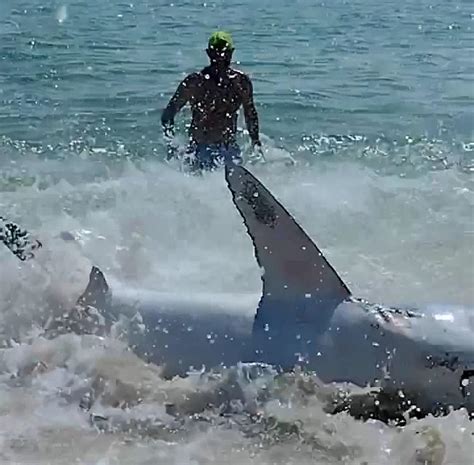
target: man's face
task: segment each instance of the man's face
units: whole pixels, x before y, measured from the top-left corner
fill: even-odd
[[[210,59],[212,64],[214,64],[220,68],[226,68],[230,66],[232,59],[233,54],[233,50],[229,49],[225,49],[221,50],[212,48],[208,48],[207,53]]]

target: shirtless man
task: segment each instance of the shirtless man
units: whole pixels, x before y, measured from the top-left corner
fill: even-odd
[[[192,120],[190,130],[190,164],[192,169],[203,170],[212,170],[224,163],[241,163],[241,151],[236,142],[237,116],[238,109],[243,106],[244,114],[247,127],[253,147],[260,147],[258,116],[253,99],[253,87],[250,79],[246,74],[230,67],[234,48],[232,37],[227,32],[219,31],[211,35],[206,52],[210,60],[210,65],[201,71],[190,74],[182,81],[162,114],[162,121],[165,137],[173,136],[174,116],[189,102],[192,112]]]

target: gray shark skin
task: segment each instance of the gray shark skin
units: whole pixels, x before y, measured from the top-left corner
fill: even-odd
[[[441,413],[464,407],[470,413],[474,413],[474,310],[465,307],[436,305],[418,310],[386,307],[355,298],[315,244],[271,193],[243,166],[226,167],[226,179],[235,205],[240,213],[253,244],[257,261],[262,270],[263,291],[261,295],[207,294],[191,295],[162,293],[116,286],[110,289],[101,271],[93,267],[88,287],[78,302],[82,308],[95,308],[109,323],[125,316],[129,320],[128,341],[134,352],[147,361],[165,366],[168,376],[184,375],[191,369],[209,369],[220,366],[232,366],[239,362],[256,362],[270,364],[284,370],[291,370],[297,365],[314,372],[326,383],[345,382],[364,387],[381,388],[386,395],[393,395],[415,405],[420,413]]]

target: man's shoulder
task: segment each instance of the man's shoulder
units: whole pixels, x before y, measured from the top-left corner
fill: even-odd
[[[201,72],[193,72],[189,74],[184,78],[183,82],[187,84],[195,84],[201,81],[203,76]]]
[[[250,77],[244,72],[240,70],[233,68],[229,68],[229,76],[232,77],[233,77],[241,81],[242,82],[250,82]]]
[[[244,72],[240,70],[232,68],[230,68],[229,71],[229,77],[237,84],[238,88],[240,88],[242,92],[246,93],[251,92],[252,87],[252,83],[250,77]]]

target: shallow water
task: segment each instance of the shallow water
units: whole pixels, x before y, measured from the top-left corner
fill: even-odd
[[[47,314],[46,301],[72,302],[85,286],[90,265],[98,265],[110,279],[145,288],[175,292],[260,292],[260,279],[251,244],[219,171],[200,178],[183,175],[176,165],[163,163],[165,152],[158,124],[160,110],[183,74],[206,64],[202,51],[209,31],[220,25],[234,31],[239,65],[253,76],[267,159],[276,163],[258,164],[251,168],[304,227],[356,295],[383,303],[420,305],[433,301],[473,306],[473,110],[472,17],[468,2],[336,2],[315,4],[307,0],[293,2],[182,2],[52,2],[4,0],[0,12],[0,156],[0,213],[33,231],[45,244],[37,260],[20,264],[5,250],[0,250],[0,376],[0,463],[10,464],[170,464],[174,465],[241,464],[469,464],[472,456],[474,428],[464,412],[454,412],[445,418],[411,421],[403,430],[376,422],[361,423],[343,414],[329,416],[324,412],[328,391],[313,377],[259,373],[249,377],[242,366],[208,376],[164,381],[158,367],[147,366],[112,339],[67,335],[49,342],[37,336]],[[102,395],[93,413],[108,416],[110,421],[93,420],[77,406],[87,391],[98,386]],[[78,238],[74,244],[59,239],[64,230]],[[289,154],[298,161],[295,167],[277,161]],[[178,411],[171,416],[165,404],[174,403]]]

